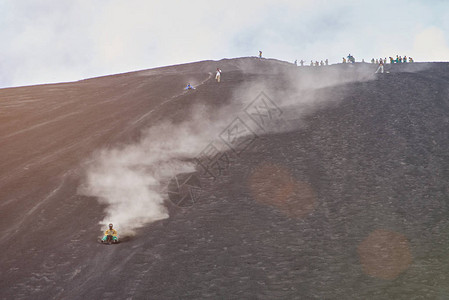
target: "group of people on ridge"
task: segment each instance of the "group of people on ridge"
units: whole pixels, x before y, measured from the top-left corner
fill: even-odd
[[[321,60],[320,62],[311,60],[310,65],[311,66],[328,66],[329,64],[329,62],[327,58],[325,61]],[[299,62],[301,67],[304,66],[305,62],[304,60],[300,60],[300,62]],[[294,63],[297,67],[297,59],[296,61],[295,59]]]
[[[311,61],[310,64],[310,66],[316,66],[314,67],[323,66],[328,66],[329,64],[328,59],[326,59],[323,63],[323,60],[319,61],[321,62],[315,61],[315,64],[312,59]],[[301,66],[303,66],[303,63],[301,63]]]
[[[343,59],[342,63],[355,63],[355,60],[354,55],[353,57],[350,53],[347,57],[348,58],[343,57]]]
[[[390,64],[399,63],[413,63],[414,61],[412,57],[403,56],[403,57],[396,55],[396,58],[390,57],[389,56]],[[374,64],[378,64],[382,61],[385,65],[387,62],[387,58],[381,59],[383,58],[377,59],[372,58],[371,63]]]
[[[412,57],[402,56],[396,55],[396,58],[390,57],[389,56],[390,64],[399,63],[413,63],[414,61]],[[372,64],[378,64],[379,66],[375,73],[381,72],[382,74],[384,71],[384,66],[387,62],[387,57],[383,58],[377,59],[372,58],[371,61]],[[320,62],[311,60],[310,62],[310,66],[316,66],[314,67],[323,66],[328,66],[329,64],[328,58],[323,61],[322,59]],[[355,63],[355,58],[350,53],[347,57],[343,57],[342,62],[343,64],[350,63]],[[215,79],[219,84],[221,80],[221,74],[222,72],[220,68],[217,68],[216,71]],[[194,90],[195,88],[189,82],[184,90]],[[299,63],[301,67],[305,65],[305,61],[301,59]],[[262,58],[262,51],[259,51],[259,58]],[[294,63],[297,67],[298,61],[296,59]],[[365,59],[362,59],[361,63],[365,63]]]

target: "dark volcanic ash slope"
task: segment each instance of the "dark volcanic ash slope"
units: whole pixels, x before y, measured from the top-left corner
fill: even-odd
[[[276,61],[247,58],[184,65],[93,79],[72,83],[0,90],[0,158],[0,215],[2,255],[0,259],[0,299],[140,299],[259,298],[263,299],[348,298],[448,298],[448,194],[449,64],[441,63],[389,66],[391,73],[372,76],[376,67],[369,65],[339,65],[326,68],[298,68]],[[83,163],[98,149],[137,143],[142,130],[169,119],[174,125],[189,121],[200,107],[206,124],[216,122],[224,128],[237,117],[258,134],[252,145],[237,155],[232,151],[225,152],[230,161],[215,180],[201,173],[202,188],[193,207],[179,208],[167,201],[171,217],[137,229],[137,235],[118,245],[107,247],[95,242],[105,207],[92,198],[77,194],[85,175]],[[243,109],[263,90],[283,112],[272,126],[258,131]],[[217,85],[212,78],[217,63],[223,70],[223,82]],[[198,86],[192,93],[182,90],[187,81]]]

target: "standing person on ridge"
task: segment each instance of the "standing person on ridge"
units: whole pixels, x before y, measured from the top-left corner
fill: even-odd
[[[259,51],[259,58],[262,58],[262,51]]]

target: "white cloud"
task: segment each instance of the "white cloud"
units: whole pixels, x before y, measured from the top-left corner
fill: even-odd
[[[417,33],[414,40],[413,51],[418,56],[425,56],[430,61],[449,61],[449,45],[447,36],[445,36],[445,32],[439,28],[435,27],[431,27],[422,30]]]

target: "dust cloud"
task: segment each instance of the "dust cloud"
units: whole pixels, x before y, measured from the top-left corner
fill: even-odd
[[[356,81],[366,81],[375,77],[369,72],[352,72],[350,76],[336,69],[300,71],[285,64],[276,68],[271,68],[268,75],[274,75],[267,79],[244,82],[235,88],[232,101],[218,109],[208,104],[198,107],[192,115],[184,117],[186,121],[175,124],[167,122],[153,126],[143,131],[139,143],[96,151],[88,164],[84,183],[80,188],[80,194],[97,198],[100,203],[105,204],[105,217],[99,222],[105,228],[107,223],[112,222],[121,234],[130,235],[134,234],[136,229],[149,223],[170,217],[164,202],[167,197],[166,184],[175,174],[193,172],[197,169],[195,159],[206,146],[216,138],[229,122],[240,114],[248,103],[262,91],[267,93],[280,109],[291,114],[302,115],[301,111],[310,112],[316,107],[315,91],[329,87]],[[291,126],[262,131],[262,133],[292,130]],[[249,69],[245,70],[254,74],[254,70]]]

